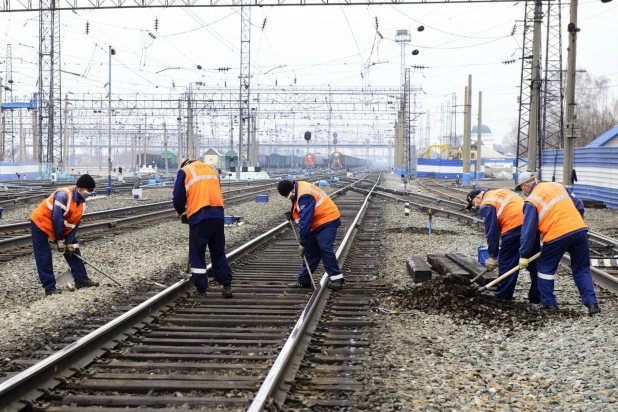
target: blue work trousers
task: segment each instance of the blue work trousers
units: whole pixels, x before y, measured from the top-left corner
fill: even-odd
[[[305,248],[304,253],[312,273],[313,274],[322,260],[324,269],[329,276],[331,280],[343,279],[334,250],[334,244],[336,237],[338,226],[324,228],[315,232],[310,232],[308,239],[304,243]],[[311,280],[303,261],[303,267],[297,277],[299,283],[304,284],[310,284]]]
[[[502,235],[502,242],[498,258],[499,262],[498,267],[499,275],[502,275],[518,265],[520,256],[519,251],[520,246],[521,226],[518,226]],[[501,281],[497,285],[497,289],[494,294],[495,298],[509,300],[513,298],[516,285],[518,279],[519,271]],[[529,264],[528,269],[530,276],[531,284],[528,294],[528,298],[531,303],[541,303],[541,296],[538,287],[537,265],[534,261]],[[537,253],[540,249],[540,238],[538,234],[534,248],[532,253]]]
[[[206,247],[208,246],[212,262],[212,270],[216,281],[223,285],[230,285],[232,281],[232,273],[225,252],[225,243],[224,220],[217,218],[212,219],[203,219],[197,223],[190,225],[189,243],[189,256],[192,276],[195,285],[198,292],[205,292],[208,286],[208,279],[206,271]]]
[[[56,289],[56,281],[53,268],[52,252],[48,239],[48,235],[31,222],[31,233],[34,255],[38,273],[41,282],[45,290],[52,290]],[[63,254],[70,268],[75,282],[84,281],[88,279],[86,269],[82,261],[76,257]],[[76,248],[74,253],[81,256],[76,237],[77,227],[65,237],[66,245],[73,244]]]
[[[565,252],[569,253],[571,260],[571,267],[572,275],[582,300],[582,304],[589,305],[597,303],[596,295],[593,284],[590,268],[589,246],[588,241],[587,230],[583,230],[574,232],[552,241],[543,244],[538,263],[539,288],[541,293],[541,300],[544,305],[549,306],[557,306],[556,298],[554,294],[554,285],[555,275],[560,261]]]

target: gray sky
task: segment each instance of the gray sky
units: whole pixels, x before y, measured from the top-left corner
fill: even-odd
[[[265,7],[252,9],[252,85],[290,85],[296,77],[298,86],[398,86],[400,75],[399,45],[394,42],[396,29],[407,28],[412,32],[412,43],[408,48],[407,63],[428,66],[425,70],[413,72],[412,83],[422,85],[425,92],[420,98],[423,110],[431,113],[434,140],[440,128],[440,108],[455,91],[461,104],[468,73],[473,75],[473,120],[475,124],[478,91],[483,90],[483,120],[499,139],[508,131],[510,122],[518,116],[517,96],[520,79],[520,62],[504,66],[501,61],[521,57],[523,6],[522,2],[503,4],[484,3],[394,6],[339,6]],[[202,82],[212,85],[237,85],[239,67],[240,17],[238,8],[193,8],[185,9],[96,10],[62,13],[62,66],[65,71],[80,74],[85,77],[63,74],[63,93],[105,93],[104,85],[107,81],[107,45],[112,44],[119,52],[114,58],[114,93],[161,93],[180,92],[189,82]],[[618,85],[618,59],[615,24],[618,19],[618,1],[603,5],[600,0],[588,0],[580,3],[579,16],[578,69],[587,69],[591,75],[608,75],[614,94]],[[0,14],[0,60],[4,61],[7,42],[13,46],[14,93],[20,97],[36,91],[38,13]],[[568,4],[563,7],[563,32],[567,33]],[[377,16],[383,41],[376,36],[375,21]],[[229,72],[217,72],[217,67],[231,67]],[[84,34],[87,20],[90,25],[90,35]],[[515,23],[518,27],[515,36],[509,36]],[[159,31],[154,30],[155,17],[159,19]],[[566,70],[566,35],[564,39],[564,61]],[[421,23],[426,27],[422,33],[415,30]],[[414,49],[421,51],[417,57],[409,53]],[[181,68],[155,73],[171,66]],[[156,40],[149,38],[148,31],[156,36]],[[205,69],[200,71],[195,68],[199,63]],[[459,115],[458,132],[463,124]]]

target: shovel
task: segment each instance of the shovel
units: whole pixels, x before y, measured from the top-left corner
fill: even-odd
[[[482,292],[493,286],[502,280],[510,276],[519,270],[519,265],[517,265],[510,270],[491,282],[484,286],[477,288],[478,292]],[[541,252],[539,252],[533,256],[529,259],[529,263],[535,260],[540,256]]]
[[[310,269],[308,262],[306,258],[303,253],[303,260],[308,273],[314,290],[316,289],[316,287],[311,270]],[[286,217],[292,228],[292,230],[299,245],[300,247],[300,241],[295,229],[294,225],[291,219],[291,214],[290,212],[286,212]]]

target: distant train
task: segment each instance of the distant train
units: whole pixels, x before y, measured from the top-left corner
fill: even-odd
[[[165,151],[160,153],[146,153],[146,158],[144,161],[142,153],[136,155],[136,163],[140,166],[151,166],[154,168],[155,164],[159,168],[165,169]],[[169,151],[167,152],[168,162],[168,168],[172,169],[178,167],[178,160],[176,155]]]
[[[291,168],[312,169],[325,167],[337,170],[344,168],[354,168],[366,166],[369,164],[367,160],[345,155],[339,152],[334,152],[328,158],[320,154],[311,154],[303,156],[291,155],[281,155],[276,153],[268,154],[258,154],[258,163],[263,168]]]
[[[367,160],[345,155],[338,151],[332,153],[330,159],[330,168],[334,170],[339,170],[345,168],[355,168],[369,165],[369,162]]]
[[[325,166],[325,157],[319,154],[310,154],[305,156],[304,161],[305,159],[305,168],[310,169],[317,168]]]

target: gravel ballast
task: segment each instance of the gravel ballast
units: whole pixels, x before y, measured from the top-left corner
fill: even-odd
[[[419,285],[413,284],[405,268],[405,258],[413,254],[460,252],[475,258],[477,246],[486,244],[482,230],[462,225],[441,217],[433,217],[434,235],[419,234],[426,229],[427,216],[412,210],[409,217],[404,216],[402,205],[385,201],[383,209],[383,246],[385,251],[381,275],[391,288],[379,305],[393,313],[379,315],[376,321],[379,325],[372,342],[371,359],[380,366],[373,367],[374,375],[367,384],[375,389],[366,399],[370,405],[369,410],[455,410],[460,411],[529,410],[566,411],[577,410],[596,411],[615,410],[617,397],[618,313],[615,297],[597,287],[602,313],[592,318],[588,316],[570,275],[563,268],[559,272],[555,286],[560,312],[550,315],[531,312],[527,304],[528,281],[522,275],[518,283],[515,299],[509,302],[494,301],[489,292],[479,295],[470,292],[471,288],[456,279],[444,279],[435,274],[432,281]],[[398,188],[397,177],[387,175],[388,184]]]

